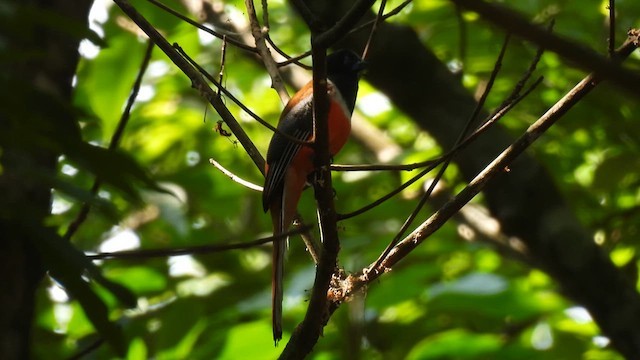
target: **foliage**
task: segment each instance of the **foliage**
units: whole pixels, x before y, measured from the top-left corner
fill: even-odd
[[[452,221],[367,290],[367,295],[342,306],[331,320],[311,357],[315,359],[365,358],[452,359],[618,359],[584,309],[559,295],[553,281],[543,272],[505,256],[473,236],[465,238],[465,228]],[[212,130],[219,118],[192,87],[190,81],[156,48],[119,149],[137,161],[167,193],[148,188],[140,192],[143,203],[132,201],[131,182],[145,182],[146,176],[133,177],[134,171],[99,163],[81,164],[66,157],[60,161],[60,179],[76,188],[88,189],[100,168],[119,174],[98,193],[114,211],[93,211],[72,239],[74,246],[86,252],[180,247],[246,241],[271,234],[270,222],[261,209],[260,194],[238,185],[212,167],[206,159],[213,158],[246,180],[261,184],[262,176],[239,145]],[[272,345],[270,323],[270,248],[266,246],[244,250],[149,259],[98,261],[104,277],[125,286],[138,297],[137,309],[122,310],[111,292],[93,288],[109,307],[109,317],[121,326],[128,344],[127,359],[271,359],[282,351]],[[638,190],[639,128],[634,126],[640,102],[604,85],[588,97],[534,146],[533,153],[547,167],[578,216],[619,267],[636,261],[640,198]],[[107,148],[120,117],[147,45],[117,7],[108,7],[108,17],[101,26],[106,45],[83,59],[76,73],[74,99],[84,142]],[[416,1],[389,21],[411,26],[444,63],[464,62],[464,84],[472,93],[490,74],[504,35],[470,14],[464,14],[468,35],[465,59],[459,58],[459,27],[455,8],[445,1]],[[36,358],[64,358],[80,351],[98,339],[88,315],[52,281],[45,281],[39,292],[33,350]],[[365,214],[341,223],[341,266],[356,272],[376,259],[414,206],[415,195],[408,191]],[[603,4],[540,0],[514,4],[532,19],[556,18],[556,31],[605,52],[608,27]],[[364,78],[357,110],[404,149],[397,162],[432,157],[440,151],[433,140],[390,104],[380,103],[380,94]],[[224,86],[260,116],[274,125],[282,107],[263,68],[240,49],[227,45]],[[542,57],[538,72],[546,77],[542,85],[501,123],[516,136],[586,74],[572,69],[549,52]],[[136,8],[172,42],[176,42],[213,75],[219,72],[221,42],[143,1],[135,1]],[[293,237],[287,262],[284,313],[285,341],[304,315],[315,268],[298,237]],[[334,173],[338,210],[345,213],[368,203],[398,186],[403,173]],[[308,50],[308,31],[294,12],[283,1],[270,1],[271,38],[290,55]],[[529,44],[513,41],[487,107],[497,106],[509,93],[536,50]],[[79,212],[81,198],[57,188],[49,224],[63,231]],[[272,134],[226,99],[226,103],[263,154]],[[339,163],[375,163],[374,155],[360,144],[352,141],[335,160]],[[640,3],[620,2],[618,18],[619,40],[640,12]],[[229,22],[237,22],[244,10],[240,1],[224,2]],[[299,208],[306,219],[315,219],[313,200],[308,190]],[[114,350],[103,345],[85,358],[112,358]],[[463,185],[454,170],[444,177],[453,190]],[[189,9],[171,1],[171,6],[187,15]],[[630,65],[639,66],[637,54]],[[389,9],[401,2],[389,1]]]

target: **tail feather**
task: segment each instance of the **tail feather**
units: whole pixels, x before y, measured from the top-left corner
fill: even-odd
[[[284,256],[286,251],[286,239],[281,239],[274,242],[273,253],[273,263],[272,286],[272,315],[273,337],[276,346],[282,337],[282,313],[283,291]]]
[[[273,242],[272,259],[272,321],[273,337],[276,347],[278,342],[282,337],[282,313],[283,291],[284,263],[285,254],[286,254],[287,239],[278,239]],[[279,203],[278,209],[271,209],[274,228],[274,236],[279,235],[286,231],[284,211],[282,206]]]
[[[287,231],[292,223],[296,210],[306,179],[307,173],[298,171],[294,167],[287,170],[281,198],[271,203],[270,209],[274,231],[274,237]],[[272,297],[272,320],[274,341],[276,345],[282,337],[282,312],[283,290],[284,263],[288,239],[280,239],[273,242]]]

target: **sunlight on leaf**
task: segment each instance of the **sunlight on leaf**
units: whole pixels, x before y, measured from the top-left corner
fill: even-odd
[[[178,294],[183,297],[186,296],[199,296],[203,297],[209,295],[215,291],[231,283],[231,279],[229,275],[222,273],[213,273],[204,277],[191,279],[182,281],[178,284],[177,289]]]
[[[196,277],[202,277],[206,275],[206,270],[202,264],[190,255],[181,255],[179,256],[171,256],[167,259],[167,263],[169,267],[169,275],[172,277],[181,277],[185,276]]]
[[[490,354],[498,349],[502,346],[502,342],[499,336],[488,334],[476,334],[460,330],[450,330],[426,339],[416,345],[409,353],[406,359],[410,360],[429,359],[456,358],[454,359],[478,358],[484,355],[490,358]]]
[[[548,323],[542,322],[537,324],[533,330],[531,337],[531,342],[534,349],[539,350],[545,350],[549,349],[553,346],[554,340],[551,328]]]
[[[437,284],[431,287],[428,293],[429,293],[430,297],[436,297],[441,294],[450,293],[484,295],[490,295],[499,293],[505,291],[507,287],[507,283],[503,278],[490,273],[473,273],[449,283]]]
[[[383,323],[388,322],[392,322],[398,324],[407,324],[411,323],[424,315],[426,311],[422,305],[413,301],[406,301],[395,306],[389,307],[379,316],[379,321]]]
[[[276,358],[283,349],[273,347],[272,331],[271,327],[265,322],[251,322],[238,325],[230,330],[227,337],[227,341],[219,357],[220,360],[245,359],[254,359],[256,360]],[[247,339],[251,339],[252,346],[247,346]],[[287,336],[285,333],[283,342],[287,341]]]
[[[146,346],[144,342],[141,338],[135,338],[130,343],[126,358],[128,360],[143,360],[147,359],[147,350]]]

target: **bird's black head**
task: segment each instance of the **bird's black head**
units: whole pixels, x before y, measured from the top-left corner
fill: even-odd
[[[344,49],[338,50],[327,56],[327,78],[334,83],[338,89],[350,111],[353,112],[357,95],[359,74],[366,67],[364,62],[354,51]]]
[[[346,75],[358,75],[365,67],[364,61],[353,51],[345,49],[340,49],[327,56],[327,73],[329,77],[339,75],[345,76]]]

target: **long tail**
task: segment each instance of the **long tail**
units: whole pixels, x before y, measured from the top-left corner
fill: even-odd
[[[297,205],[304,187],[307,173],[298,171],[291,167],[286,174],[281,198],[273,201],[270,207],[274,231],[274,236],[281,234],[287,231],[291,225],[296,212]],[[288,240],[286,238],[273,241],[273,250],[272,291],[272,316],[273,336],[275,344],[282,338],[282,312],[283,290],[284,263]]]
[[[282,337],[282,312],[283,292],[284,260],[286,252],[287,243],[287,239],[278,239],[273,242],[272,259],[272,321],[273,337],[276,347],[278,342]],[[281,234],[286,230],[284,215],[281,204],[277,209],[272,209],[272,215],[274,230],[274,236]]]

